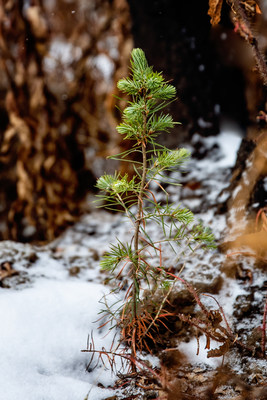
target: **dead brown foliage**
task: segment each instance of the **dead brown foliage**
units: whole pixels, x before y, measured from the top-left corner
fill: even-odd
[[[260,8],[258,4],[255,0],[226,0],[226,1],[232,8],[235,14],[236,14],[235,8],[238,4],[242,7],[243,7],[248,16],[251,17],[255,16],[255,14],[261,14],[261,12]],[[209,15],[211,19],[211,23],[213,26],[219,24],[221,17],[222,8],[223,4],[223,0],[209,0],[209,6],[208,15]],[[244,29],[244,25],[243,28],[241,25],[240,30]]]
[[[211,24],[214,25],[218,24],[220,22],[221,16],[221,12],[223,1],[224,0],[209,0],[209,7],[208,14],[211,18]]]

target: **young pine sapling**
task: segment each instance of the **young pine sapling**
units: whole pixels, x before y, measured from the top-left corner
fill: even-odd
[[[104,201],[105,207],[111,209],[118,208],[126,214],[133,228],[132,238],[127,244],[117,240],[117,244],[112,244],[108,253],[104,255],[100,266],[106,270],[120,283],[119,288],[123,287],[122,279],[126,276],[130,281],[122,306],[115,311],[108,310],[114,325],[120,328],[121,336],[121,342],[125,342],[131,347],[131,356],[136,357],[136,351],[147,347],[147,339],[152,337],[150,332],[152,327],[156,327],[162,315],[162,303],[158,308],[158,312],[151,312],[144,305],[143,289],[151,288],[151,293],[155,291],[155,286],[165,288],[164,300],[166,301],[170,279],[163,262],[162,252],[166,245],[175,252],[184,245],[193,251],[196,246],[214,247],[213,235],[201,225],[194,225],[194,216],[192,212],[178,205],[169,204],[168,194],[164,188],[169,184],[178,185],[169,172],[183,165],[190,155],[188,150],[184,148],[170,150],[155,141],[161,132],[167,132],[177,124],[170,115],[161,111],[176,98],[176,91],[174,86],[165,81],[161,73],[156,72],[148,65],[144,52],[137,48],[132,51],[130,76],[119,81],[118,86],[119,90],[131,97],[122,114],[122,122],[117,128],[118,132],[133,143],[130,149],[110,158],[127,162],[133,157],[134,176],[130,178],[117,172],[113,175],[106,174],[100,177],[97,182],[97,188],[101,190],[100,198]],[[165,197],[165,201],[161,203],[157,201],[156,196],[151,187],[156,184],[160,188]],[[147,225],[157,224],[157,240],[148,233]],[[149,250],[157,256],[157,264],[151,262]]]

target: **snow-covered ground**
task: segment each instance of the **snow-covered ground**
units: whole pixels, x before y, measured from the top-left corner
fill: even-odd
[[[31,268],[29,282],[16,288],[0,290],[0,318],[1,322],[0,345],[0,366],[1,370],[0,379],[0,398],[7,400],[25,399],[30,400],[83,400],[93,385],[90,399],[103,399],[109,392],[99,388],[95,385],[103,380],[103,384],[107,385],[110,380],[110,372],[102,377],[103,371],[98,370],[90,374],[85,372],[88,355],[80,351],[86,347],[87,335],[98,326],[93,323],[97,318],[100,307],[98,300],[108,290],[104,286],[84,279],[70,277],[67,266],[55,260],[45,252],[38,252],[39,259]],[[94,334],[96,346],[102,346],[99,336]],[[108,337],[104,339],[106,347],[112,337]],[[19,260],[13,267],[18,269]]]
[[[0,263],[10,262],[19,275],[4,279],[4,287],[0,287],[0,319],[1,323],[0,336],[0,398],[4,400],[82,400],[86,399],[99,400],[114,395],[114,391],[106,389],[115,379],[110,372],[102,367],[96,369],[92,372],[86,372],[89,355],[80,351],[86,348],[87,336],[93,331],[96,348],[109,347],[113,336],[98,331],[96,322],[101,306],[99,301],[103,295],[109,291],[109,287],[103,284],[105,277],[99,272],[99,258],[116,236],[123,238],[128,231],[120,215],[112,215],[104,211],[98,211],[83,217],[81,221],[72,227],[53,243],[42,248],[10,242],[0,242]],[[241,138],[231,131],[225,131],[218,137],[204,139],[208,147],[217,144],[220,148],[220,157],[200,160],[198,165],[194,159],[188,166],[193,169],[201,182],[213,179],[209,187],[209,196],[215,199],[225,183],[218,182],[218,169],[226,170],[233,166]],[[199,215],[214,229],[220,224],[220,230],[226,226],[222,216],[216,216],[203,213]],[[187,353],[193,358],[196,351],[196,342],[190,342],[190,349],[185,345]],[[198,362],[207,361],[206,354],[202,349]],[[186,204],[190,209],[190,200],[183,195]],[[106,388],[98,387],[99,382]]]

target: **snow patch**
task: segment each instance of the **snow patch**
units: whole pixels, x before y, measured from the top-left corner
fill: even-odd
[[[100,54],[95,57],[94,58],[94,64],[96,68],[100,71],[106,81],[110,81],[112,78],[114,71],[114,64],[110,58],[106,55],[104,54]]]
[[[0,377],[1,397],[6,400],[12,400],[19,398],[30,400],[42,399],[47,400],[80,400],[85,398],[91,386],[100,380],[99,373],[104,376],[103,381],[106,385],[110,379],[104,370],[97,370],[89,374],[85,371],[89,356],[85,353],[81,353],[81,349],[86,348],[87,335],[97,326],[92,322],[97,319],[100,308],[98,301],[105,289],[101,285],[75,280],[57,279],[66,275],[64,269],[58,274],[53,273],[54,265],[47,260],[47,268],[50,274],[50,279],[40,277],[33,287],[18,291],[0,289],[0,307],[1,333],[0,350],[1,354],[0,363],[1,372]],[[113,392],[109,390],[104,390],[94,387],[91,398],[101,399]],[[103,340],[99,334],[95,333],[95,346],[102,348]],[[109,347],[112,339],[111,335],[104,339],[104,346]]]

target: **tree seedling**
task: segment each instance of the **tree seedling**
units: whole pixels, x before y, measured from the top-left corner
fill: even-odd
[[[103,257],[100,264],[118,283],[118,291],[122,290],[126,291],[122,304],[114,310],[107,305],[105,311],[110,314],[111,325],[120,329],[121,341],[130,347],[132,359],[136,357],[136,351],[149,350],[147,340],[155,340],[151,331],[161,324],[165,324],[168,314],[164,313],[163,306],[173,283],[163,262],[163,251],[181,252],[182,246],[193,251],[200,246],[207,248],[214,247],[214,238],[210,231],[199,224],[195,224],[193,212],[179,205],[169,204],[167,185],[180,185],[172,178],[171,171],[181,167],[190,156],[189,150],[183,148],[171,150],[155,141],[162,132],[167,132],[177,124],[170,115],[162,111],[177,97],[175,87],[164,80],[162,73],[154,72],[153,68],[149,66],[144,53],[141,49],[137,48],[132,51],[130,76],[118,81],[118,89],[129,96],[127,106],[122,113],[122,121],[116,129],[126,139],[132,141],[132,148],[110,158],[126,162],[131,161],[135,175],[130,176],[116,172],[112,175],[105,174],[98,179],[97,186],[100,191],[99,198],[107,209],[118,209],[125,213],[132,226],[132,237],[126,244],[119,240],[111,245],[109,250]],[[163,302],[150,310],[144,302],[144,290],[151,292],[151,302],[155,291],[161,288],[163,292]],[[165,200],[158,202],[154,187],[159,187]],[[157,237],[149,233],[154,223],[156,227]],[[133,370],[136,363],[132,363]]]

